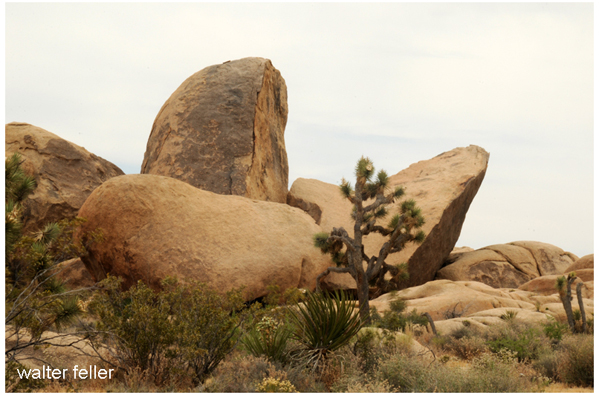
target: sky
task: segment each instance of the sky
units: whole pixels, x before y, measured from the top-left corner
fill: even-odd
[[[285,134],[290,184],[300,176],[338,184],[342,177],[352,178],[355,162],[364,154],[372,159],[376,167],[393,175],[417,161],[429,159],[454,148],[476,144],[491,153],[486,176],[469,210],[457,246],[481,247],[522,240],[547,242],[579,256],[593,253],[594,45],[594,3],[5,3],[5,122],[26,122],[50,131],[116,164],[127,174],[139,173],[152,125],[162,105],[187,77],[208,66],[251,56],[269,58],[287,82],[289,114]]]

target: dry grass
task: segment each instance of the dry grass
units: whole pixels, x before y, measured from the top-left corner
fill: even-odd
[[[567,384],[556,382],[558,383],[551,383],[545,388],[544,392],[549,393],[594,393],[594,388],[589,387],[585,387],[569,386]]]

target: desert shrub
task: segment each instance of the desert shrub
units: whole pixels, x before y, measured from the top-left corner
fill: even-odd
[[[204,392],[217,392],[221,393],[225,392],[244,393],[255,391],[256,385],[268,376],[269,369],[273,369],[274,365],[263,357],[253,357],[255,356],[236,353],[236,354],[225,359],[212,373],[198,389]]]
[[[30,378],[21,378],[18,373],[17,370],[21,371],[30,369],[19,363],[14,361],[9,361],[5,363],[5,393],[14,392],[34,392],[38,391],[46,386],[47,381]]]
[[[486,334],[487,338],[487,344],[492,352],[498,353],[499,351],[504,350],[515,352],[518,360],[520,361],[536,359],[546,350],[550,347],[548,339],[542,335],[544,334],[538,326],[530,325],[523,322],[515,321],[510,321],[503,324],[496,325],[490,328]]]
[[[474,336],[465,336],[457,339],[451,339],[449,343],[446,348],[457,356],[463,359],[468,360],[481,355],[483,353],[488,351],[488,347],[485,342],[485,340],[480,337]]]
[[[256,357],[236,351],[228,356],[196,390],[208,392],[230,393],[228,392],[241,393],[253,392],[257,390],[257,386],[266,378],[274,378],[280,381],[287,381],[296,388],[296,391],[305,392],[322,392],[326,390],[322,384],[316,380],[313,375],[302,366],[289,364],[283,365],[277,362],[271,362],[263,357]]]
[[[560,381],[565,383],[588,387],[593,387],[594,383],[594,340],[592,335],[583,334],[567,336],[560,344],[560,349],[558,355],[559,360],[557,368],[557,375]]]
[[[406,313],[407,305],[405,301],[401,299],[397,299],[390,302],[388,311],[383,312],[382,317],[374,307],[371,308],[371,325],[377,327],[393,331],[404,331],[409,324],[418,325],[425,327],[429,324],[427,318],[417,313],[416,309],[413,309],[410,313]]]
[[[256,388],[257,392],[268,393],[290,393],[297,392],[295,386],[287,380],[283,380],[273,377],[266,377]]]
[[[543,376],[553,380],[558,380],[558,369],[559,361],[558,354],[553,351],[549,351],[541,354],[536,360],[532,361],[533,368],[537,371]]]
[[[362,321],[355,311],[355,302],[350,302],[344,292],[336,292],[330,296],[319,293],[308,293],[304,302],[289,309],[290,316],[293,323],[293,338],[302,345],[302,349],[297,356],[305,360],[307,364],[312,366],[313,370],[325,360],[328,354],[347,344],[357,333],[363,325]]]
[[[497,354],[484,353],[472,360],[471,368],[467,369],[442,363],[429,363],[419,358],[415,358],[402,354],[394,354],[382,361],[372,376],[367,376],[371,382],[387,385],[395,391],[402,392],[447,392],[451,393],[462,392],[527,392],[533,387],[528,379],[520,375],[518,369],[518,363],[514,353],[504,350]],[[353,388],[359,388],[365,381],[356,380]]]
[[[432,379],[433,371],[421,359],[415,358],[411,358],[406,355],[398,353],[390,356],[381,362],[378,367],[375,377],[380,381],[384,381],[397,390],[401,392],[434,392],[436,385]]]
[[[168,319],[170,312],[170,307],[163,293],[157,293],[148,287],[141,281],[126,292],[121,292],[121,280],[110,276],[105,280],[101,282],[102,292],[97,293],[88,305],[88,311],[100,319],[96,324],[95,330],[98,331],[116,360],[119,367],[131,374],[135,369],[152,374],[156,374],[159,366],[165,362],[167,348],[173,344],[176,335]]]
[[[471,362],[473,366],[470,371],[463,376],[456,387],[452,388],[448,386],[439,385],[439,390],[443,392],[525,392],[529,391],[529,384],[525,378],[521,377],[517,369],[518,364],[516,355],[512,352],[506,350],[502,350],[496,354],[482,354]],[[450,374],[443,379],[451,380]]]
[[[569,333],[569,328],[567,324],[558,322],[555,318],[548,318],[547,322],[543,326],[543,331],[546,336],[550,339],[556,343],[560,342],[565,334]]]
[[[354,355],[360,358],[361,369],[365,372],[370,372],[377,364],[380,357],[379,347],[376,346],[378,335],[375,331],[368,328],[364,328],[357,334],[352,348]]]
[[[359,358],[359,364],[362,371],[366,373],[372,372],[382,359],[395,353],[409,354],[412,343],[412,337],[384,329],[366,327],[361,329],[352,341],[351,346],[352,353]]]
[[[195,283],[185,286],[179,285],[174,279],[167,279],[162,283],[164,290],[160,292],[154,291],[140,281],[125,292],[121,291],[120,285],[121,281],[113,277],[109,277],[101,283],[102,289],[94,297],[88,306],[88,311],[100,319],[89,331],[90,338],[97,344],[105,346],[116,360],[116,365],[130,374],[136,368],[153,376],[157,382],[163,382],[173,375],[189,374],[194,385],[198,385],[234,348],[240,335],[241,316],[237,312],[244,304],[239,290],[222,295],[204,284]]]
[[[471,325],[469,321],[463,321],[462,326],[458,328],[451,331],[448,338],[458,340],[465,337],[479,337],[481,334],[479,330],[475,327]]]

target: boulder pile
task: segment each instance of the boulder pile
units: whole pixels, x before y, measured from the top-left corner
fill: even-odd
[[[398,298],[406,300],[408,310],[416,309],[419,313],[428,312],[435,321],[436,328],[446,333],[461,326],[461,322],[467,320],[477,325],[489,325],[500,322],[500,316],[509,310],[516,312],[520,319],[546,322],[549,315],[563,322],[567,318],[556,287],[556,277],[570,273],[572,267],[585,267],[575,271],[578,278],[574,283],[573,288],[582,281],[582,296],[587,316],[594,313],[594,297],[593,254],[579,259],[560,274],[540,276],[516,288],[506,287],[493,287],[482,282],[473,280],[466,281],[442,279],[428,282],[422,285],[402,290],[394,294],[388,293],[370,301],[370,305],[376,307],[379,312],[388,311],[390,302]],[[577,308],[576,296],[573,301],[573,308]]]
[[[316,277],[334,263],[314,246],[312,235],[342,226],[352,234],[351,204],[341,196],[338,186],[311,179],[298,178],[288,191],[288,166],[284,135],[288,113],[286,81],[267,58],[246,58],[208,67],[190,76],[167,100],[156,117],[148,139],[140,175],[125,175],[117,166],[43,129],[24,123],[6,124],[6,153],[21,152],[24,169],[36,178],[38,186],[25,204],[25,231],[37,229],[46,223],[78,215],[87,219],[78,236],[101,229],[105,240],[90,246],[87,256],[66,263],[62,276],[74,286],[88,286],[110,274],[123,277],[126,287],[142,280],[156,289],[167,275],[183,281],[203,281],[222,291],[243,287],[246,301],[267,295],[269,286],[315,288]],[[396,296],[385,294],[370,302],[383,312],[393,297],[403,297],[411,307],[447,324],[467,317],[481,324],[494,321],[507,309],[515,309],[533,321],[546,314],[560,317],[564,312],[554,286],[558,275],[576,271],[589,312],[593,312],[593,256],[578,257],[546,242],[522,241],[494,245],[475,250],[468,248],[455,249],[468,210],[485,177],[490,154],[482,148],[471,144],[413,164],[389,178],[389,187],[404,186],[406,199],[415,199],[426,221],[423,229],[427,236],[421,245],[411,245],[386,260],[391,265],[408,262],[409,276]],[[355,281],[347,274],[332,274],[325,278],[325,288],[355,289]],[[376,256],[385,239],[375,232],[365,238],[365,252]],[[399,211],[397,206],[390,207],[389,217]]]
[[[579,258],[577,256],[558,247],[545,243],[530,241],[518,241],[513,243],[493,245],[476,250],[453,255],[436,274],[436,279],[446,279],[456,281],[478,281],[496,288],[515,288],[535,278],[548,275],[561,274]]]

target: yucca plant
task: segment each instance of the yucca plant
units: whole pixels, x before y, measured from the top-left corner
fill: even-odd
[[[287,343],[291,335],[289,327],[284,323],[279,322],[268,316],[264,318],[242,338],[241,342],[246,350],[256,357],[263,356],[270,361],[276,362],[287,363],[289,359],[289,353]]]
[[[293,336],[302,346],[302,354],[306,359],[307,365],[312,366],[313,371],[326,359],[328,354],[349,343],[352,337],[356,335],[364,324],[356,310],[356,303],[348,300],[347,295],[342,291],[337,291],[329,296],[321,293],[308,293],[304,302],[289,309],[291,319],[294,325]]]

